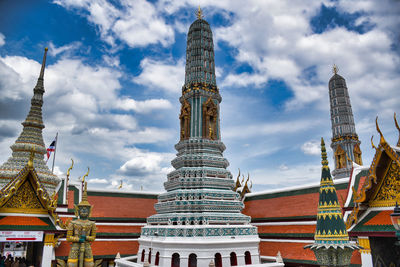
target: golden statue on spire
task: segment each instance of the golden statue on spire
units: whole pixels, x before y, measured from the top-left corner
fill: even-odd
[[[333,68],[332,70],[335,75],[337,74],[339,70],[336,64],[335,65],[334,63]]]
[[[201,9],[199,5],[197,12],[196,11],[196,15],[198,19],[202,19],[203,18],[203,14]]]

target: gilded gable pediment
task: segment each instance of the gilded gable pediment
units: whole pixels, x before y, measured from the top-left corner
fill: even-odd
[[[0,211],[3,212],[26,213],[47,213],[47,211],[39,200],[29,179],[26,179],[6,203],[1,206]]]
[[[387,207],[394,206],[396,202],[400,197],[400,167],[396,161],[392,161],[384,176],[376,192],[372,198],[370,202],[369,206],[374,207]]]

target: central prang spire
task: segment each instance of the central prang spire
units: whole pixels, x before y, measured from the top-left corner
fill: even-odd
[[[185,81],[180,99],[181,106],[180,121],[180,140],[175,146],[177,152],[176,157],[171,163],[174,168],[168,175],[164,186],[167,192],[160,194],[155,207],[157,213],[147,218],[147,225],[142,228],[141,232],[139,252],[142,256],[141,263],[145,262],[146,254],[149,262],[158,262],[160,267],[174,266],[208,266],[211,260],[215,262],[215,266],[222,266],[222,262],[229,258],[240,263],[253,264],[259,264],[259,239],[256,226],[250,225],[250,217],[241,213],[244,206],[238,193],[233,191],[234,185],[232,175],[228,169],[229,162],[224,158],[223,153],[225,146],[221,141],[220,128],[220,106],[221,98],[216,85],[212,32],[209,24],[203,18],[200,8],[195,19],[188,31]]]

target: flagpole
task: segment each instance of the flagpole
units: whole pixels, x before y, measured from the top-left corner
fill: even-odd
[[[58,138],[58,132],[57,132],[55,140],[55,148],[53,158],[52,169],[52,173],[54,173],[54,168],[56,153]]]

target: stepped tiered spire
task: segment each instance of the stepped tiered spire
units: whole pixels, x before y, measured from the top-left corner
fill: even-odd
[[[329,82],[329,87],[330,105],[332,129],[332,141],[331,146],[334,152],[335,168],[332,173],[335,179],[339,178],[350,177],[351,166],[350,160],[362,166],[362,162],[360,144],[355,128],[354,119],[347,87],[345,79],[338,74],[338,68],[335,64],[333,67],[333,75]]]
[[[44,88],[44,76],[47,52],[48,48],[45,48],[43,59],[39,76],[36,85],[33,90],[34,95],[31,100],[31,105],[30,110],[24,122],[22,121],[23,129],[20,135],[11,147],[12,151],[12,155],[0,168],[0,187],[2,187],[10,181],[27,163],[30,157],[31,151],[35,151],[33,163],[40,180],[50,195],[54,192],[56,187],[60,181],[58,177],[51,173],[43,159],[46,149],[43,141],[42,130],[45,127],[42,118],[42,111]]]
[[[229,162],[223,157],[224,145],[221,141],[220,128],[220,106],[221,98],[215,79],[214,55],[212,33],[210,26],[203,18],[200,8],[197,14],[198,19],[192,23],[189,30],[187,40],[185,82],[182,88],[180,122],[180,140],[175,147],[178,152],[176,157],[171,163],[175,170],[168,174],[168,180],[163,184],[167,192],[158,196],[158,203],[154,205],[157,213],[147,219],[147,226],[143,227],[141,236],[139,240],[140,244],[139,253],[143,255],[151,248],[155,252],[151,253],[154,257],[158,251],[163,258],[160,262],[160,266],[174,266],[174,255],[189,260],[196,255],[201,247],[201,258],[197,258],[197,266],[208,266],[210,260],[218,262],[234,253],[244,263],[245,246],[254,263],[258,263],[258,246],[259,240],[256,227],[250,225],[250,217],[241,213],[243,206],[239,194],[233,191],[234,185],[231,172],[227,169]],[[216,238],[225,245],[223,250],[216,242]],[[187,266],[185,262],[181,262],[181,266]],[[176,253],[171,255],[175,251],[179,251],[180,255]],[[149,259],[150,263],[155,261]]]
[[[317,224],[315,238],[316,243],[329,245],[334,244],[348,243],[349,239],[342,216],[341,208],[339,204],[336,192],[328,164],[327,155],[324,140],[321,139],[322,172],[321,176],[319,202],[318,205]]]
[[[315,240],[314,244],[305,247],[313,250],[316,256],[318,263],[323,266],[346,266],[350,264],[351,255],[353,250],[359,248],[358,246],[349,242],[349,237],[343,220],[341,207],[338,200],[336,191],[330,172],[324,140],[321,137],[321,145],[322,169],[320,185],[317,218],[317,224],[314,239]]]

